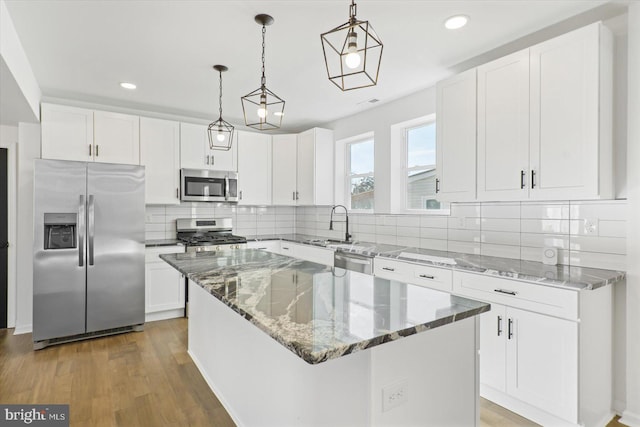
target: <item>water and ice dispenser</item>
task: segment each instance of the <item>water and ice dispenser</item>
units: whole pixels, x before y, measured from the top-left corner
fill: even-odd
[[[68,249],[77,248],[77,213],[44,213],[44,250],[57,249]]]

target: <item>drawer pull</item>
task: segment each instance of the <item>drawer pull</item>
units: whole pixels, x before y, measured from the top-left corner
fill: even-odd
[[[420,274],[419,276],[420,278],[431,279],[431,280],[435,279],[435,277],[431,275],[424,274]]]
[[[390,271],[392,272],[396,270],[394,268],[386,267],[382,267],[383,270]]]
[[[501,336],[502,332],[503,332],[502,327],[502,318],[501,316],[497,316],[497,336]]]
[[[508,321],[508,339],[511,340],[513,336],[513,319],[509,318]]]
[[[290,250],[290,248],[288,247],[282,247],[283,250]]]
[[[514,296],[518,293],[514,291],[512,291],[500,289],[494,289],[495,292],[497,292]]]

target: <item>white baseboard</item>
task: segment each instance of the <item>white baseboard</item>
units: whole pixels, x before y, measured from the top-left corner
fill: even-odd
[[[618,415],[622,416],[623,413],[626,407],[626,403],[620,400],[614,399],[612,403],[612,408],[614,412]]]
[[[640,427],[640,414],[636,414],[626,410],[622,412],[622,416],[619,422],[630,427]]]
[[[184,317],[184,308],[179,309],[167,310],[166,311],[147,313],[145,315],[145,322],[150,322],[175,318]]]
[[[32,333],[32,325],[30,324],[26,325],[16,325],[14,332],[14,335],[19,335],[28,333]]]

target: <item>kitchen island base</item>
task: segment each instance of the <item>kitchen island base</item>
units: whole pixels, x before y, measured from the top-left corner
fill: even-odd
[[[455,426],[478,426],[478,329],[476,316],[317,364],[307,363],[195,283],[189,281],[190,309],[188,332],[188,350],[194,362],[213,391],[236,423],[240,426]]]

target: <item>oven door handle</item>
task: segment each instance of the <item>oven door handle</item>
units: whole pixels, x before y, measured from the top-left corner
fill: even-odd
[[[229,200],[229,192],[230,194],[229,187],[229,180],[228,176],[225,176],[225,200]]]

